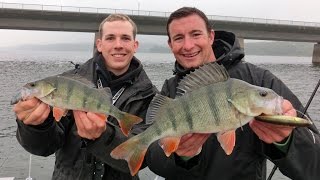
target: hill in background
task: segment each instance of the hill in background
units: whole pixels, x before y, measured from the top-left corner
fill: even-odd
[[[250,41],[245,43],[245,53],[248,55],[263,55],[286,56],[305,56],[307,57],[312,56],[314,43],[294,42],[270,41],[264,41],[254,42]],[[92,51],[93,47],[93,42],[92,44],[86,43],[61,43],[57,44],[47,44],[43,45],[37,44],[28,44],[12,47],[5,48],[11,50],[18,50],[41,51]],[[143,39],[145,40],[140,40],[139,47],[138,51],[148,53],[169,53],[171,52],[167,44],[166,40],[149,40]]]

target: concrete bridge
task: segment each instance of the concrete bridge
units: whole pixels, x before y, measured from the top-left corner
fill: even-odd
[[[143,11],[139,10],[117,9],[82,7],[47,5],[32,4],[0,3],[0,29],[40,30],[53,31],[91,32],[96,34],[100,23],[107,15],[114,13],[121,13],[129,15],[137,24],[139,34],[156,35],[166,35],[166,21],[171,12]],[[244,39],[271,40],[305,42],[315,42],[312,62],[316,63],[320,63],[320,23],[295,21],[290,21],[270,19],[266,19],[239,17],[222,16],[208,15],[210,23],[215,30],[225,30],[234,32],[239,38],[242,45]]]

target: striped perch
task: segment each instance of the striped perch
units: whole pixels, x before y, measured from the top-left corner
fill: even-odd
[[[93,83],[77,75],[70,76],[72,75],[66,76],[61,75],[57,76],[48,77],[44,79],[33,82],[28,83],[23,87],[21,91],[14,96],[10,104],[14,104],[21,100],[26,100],[35,97],[39,99],[45,103],[53,107],[53,115],[58,122],[61,118],[61,117],[66,115],[68,110],[82,110],[80,111],[99,113],[114,116],[118,121],[120,126],[123,133],[127,136],[129,132],[133,125],[138,123],[142,121],[142,118],[121,111],[116,107],[112,105],[112,97],[111,90],[108,88],[96,89]]]
[[[230,78],[226,70],[221,66],[216,63],[211,63],[202,66],[182,79],[177,88],[177,98],[173,99],[157,94],[154,98],[149,107],[147,114],[147,121],[156,121],[144,132],[131,138],[118,146],[111,152],[111,156],[116,159],[123,159],[127,161],[132,175],[136,174],[141,166],[147,149],[151,143],[159,139],[159,144],[163,149],[165,154],[169,157],[178,147],[181,136],[190,133],[217,133],[218,140],[224,150],[228,155],[232,153],[235,143],[235,129],[244,125],[257,116],[264,114],[272,115],[282,113],[281,105],[282,107],[283,98],[270,89],[251,85],[241,80]]]

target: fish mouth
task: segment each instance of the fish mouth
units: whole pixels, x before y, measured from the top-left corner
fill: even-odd
[[[13,105],[17,103],[21,100],[22,100],[22,95],[21,91],[20,91],[16,93],[12,98],[10,102],[11,105]]]
[[[279,115],[283,114],[282,105],[284,100],[283,97],[279,96],[275,98],[270,101],[269,101],[265,104],[266,110],[259,115]]]
[[[282,105],[284,100],[282,96],[280,96],[274,101],[276,101],[275,104],[274,112],[272,112],[276,115],[280,115],[283,114]]]
[[[13,105],[19,102],[20,101],[24,101],[30,99],[34,97],[34,93],[35,95],[38,91],[35,89],[29,89],[25,87],[24,87],[14,95],[10,102],[11,105]]]

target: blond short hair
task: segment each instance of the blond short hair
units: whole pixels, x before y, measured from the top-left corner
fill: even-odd
[[[126,15],[122,14],[112,14],[110,15],[101,22],[99,28],[99,34],[100,38],[102,38],[103,32],[103,26],[106,22],[123,21],[127,21],[132,25],[133,29],[133,36],[135,40],[137,32],[137,27],[136,25],[130,17]]]

